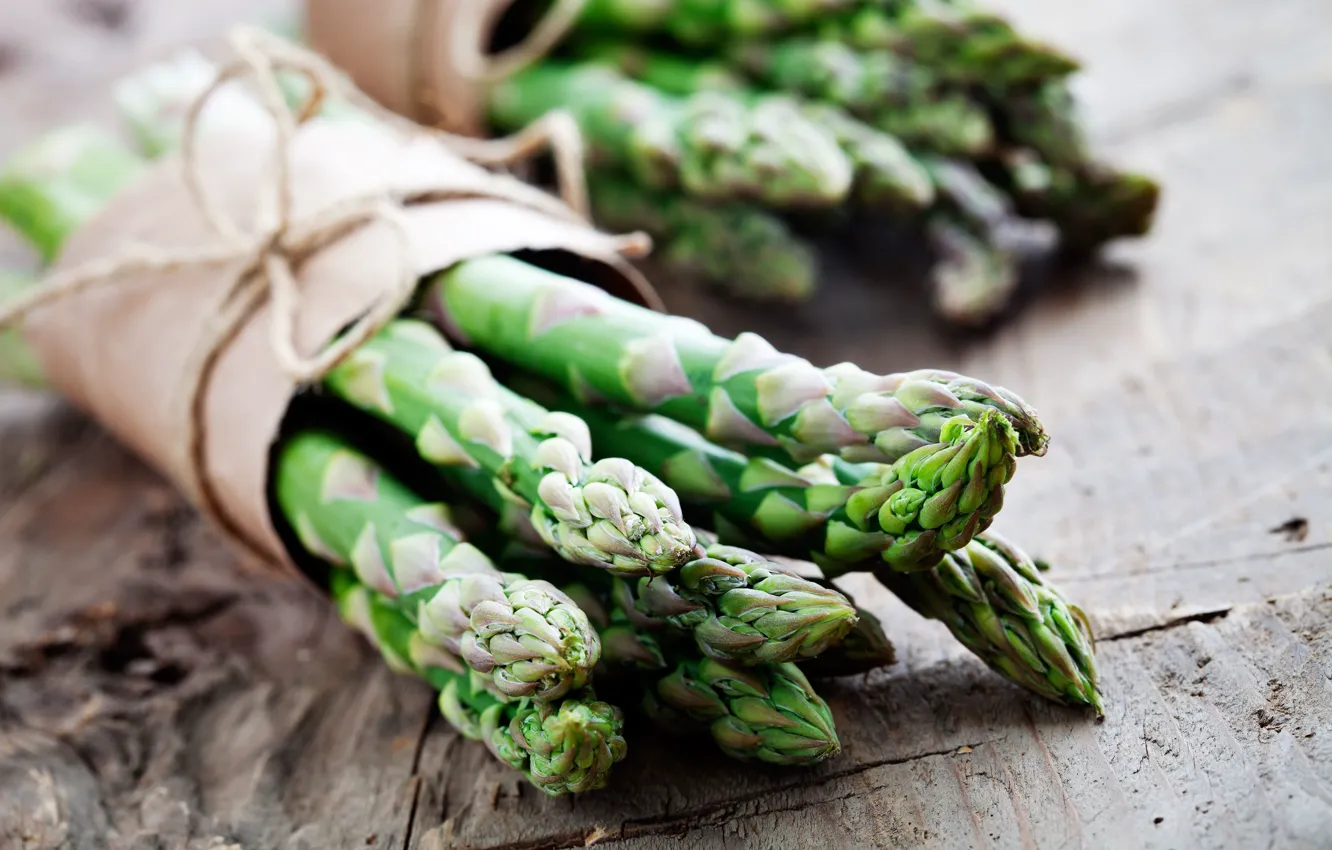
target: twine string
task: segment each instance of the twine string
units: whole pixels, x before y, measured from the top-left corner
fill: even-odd
[[[486,84],[497,82],[518,73],[547,54],[573,27],[588,0],[557,0],[522,41],[498,54],[486,55],[480,34],[483,29],[483,17],[487,4],[476,0],[460,0],[458,14],[450,30],[450,60],[456,73],[473,81]]]

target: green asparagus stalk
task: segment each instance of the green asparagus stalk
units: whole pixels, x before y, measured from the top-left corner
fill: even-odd
[[[1061,249],[1070,254],[1088,254],[1115,238],[1147,235],[1152,225],[1160,193],[1159,183],[1144,175],[1116,170],[1099,162],[1087,162],[1076,168],[1050,166],[1035,150],[1019,148],[1001,153],[998,160],[1003,183],[1012,196],[1019,212],[1028,217],[1051,220],[1059,231]]]
[[[743,666],[794,661],[815,657],[837,644],[849,633],[856,622],[856,609],[840,591],[803,578],[788,569],[741,548],[716,544],[707,547],[707,555],[684,566],[674,582],[642,579],[625,589],[622,599],[631,600],[636,611],[690,631],[703,655]]]
[[[804,116],[830,131],[853,166],[853,197],[863,205],[898,212],[910,212],[927,207],[934,198],[929,176],[897,139],[856,119],[842,109],[827,103],[795,98],[794,102]],[[581,61],[607,64],[639,81],[672,95],[687,96],[701,92],[722,90],[753,103],[771,95],[749,86],[744,79],[721,62],[688,58],[624,43],[599,43],[584,47],[579,56]]]
[[[0,217],[31,244],[48,264],[54,260],[69,234],[104,205],[115,193],[138,177],[143,168],[142,162],[113,137],[94,125],[75,125],[51,132],[13,156],[0,174]]]
[[[966,3],[917,0],[886,5],[872,4],[846,15],[829,17],[820,24],[820,35],[860,50],[887,50],[912,58],[948,82],[961,85],[977,85],[999,92],[1020,84],[1063,78],[1080,69],[1078,61],[1054,48],[1021,35],[1001,16]]]
[[[724,753],[733,758],[791,766],[811,766],[839,754],[841,749],[832,714],[826,703],[819,697],[798,665],[790,663],[739,668],[712,658],[679,660],[671,673],[653,683],[644,696],[644,708],[655,721],[669,729],[686,729],[691,722],[705,726]]]
[[[685,45],[706,46],[736,36],[759,36],[799,27],[817,21],[821,16],[857,5],[862,0],[649,0],[589,0],[581,12],[577,26],[578,30],[642,33],[657,32],[667,33]]]
[[[619,670],[636,672],[645,689],[643,706],[647,714],[667,731],[677,733],[706,729],[725,754],[734,758],[786,765],[812,765],[838,754],[840,746],[831,712],[809,683],[801,666],[788,663],[742,667],[699,655],[694,648],[671,639],[660,623],[635,612],[622,593],[604,600],[587,591],[578,598],[596,612],[592,620],[602,627],[602,638]],[[566,587],[572,594],[580,591]]]
[[[1001,120],[1001,132],[1006,142],[1014,146],[1031,148],[1050,166],[1069,169],[1080,168],[1092,159],[1071,90],[1061,81],[1053,81],[1007,93],[997,101]]]
[[[936,258],[929,277],[936,313],[955,325],[972,326],[985,323],[1007,307],[1019,282],[1019,257],[1005,245],[1006,236],[1017,222],[1012,202],[968,162],[927,156],[920,158],[936,188],[937,203],[926,218],[926,234]]]
[[[1103,711],[1094,656],[1094,640],[1086,616],[1043,579],[1035,563],[1023,551],[995,533],[987,531],[961,551],[950,552],[935,570],[906,575],[885,570],[875,571],[879,580],[918,612],[943,622],[964,645],[1002,676],[1042,696],[1064,704],[1092,706],[1100,715]]]
[[[603,65],[577,65],[548,60],[493,86],[487,99],[491,121],[501,129],[518,129],[559,106],[569,112],[580,127],[594,166],[624,169],[643,185],[655,189],[678,189],[704,200],[753,200],[779,207],[831,206],[846,198],[852,180],[852,167],[828,132],[802,116],[788,99],[770,98],[750,104],[724,92],[706,92],[687,98],[675,98],[631,80]]]
[[[601,652],[595,630],[575,604],[548,582],[531,580],[519,574],[501,573],[481,551],[462,541],[445,506],[424,502],[367,457],[327,433],[305,432],[291,439],[281,448],[274,478],[278,505],[307,552],[336,566],[350,569],[367,588],[397,600],[425,643],[448,654],[457,673],[465,666],[488,677],[488,685],[500,696],[554,700],[586,684]]]
[[[335,575],[333,590],[342,618],[375,645],[393,670],[419,675],[440,692],[439,705],[443,715],[465,738],[482,741],[497,759],[520,772],[541,791],[553,797],[605,788],[611,767],[624,758],[627,749],[623,736],[623,715],[617,707],[598,700],[589,688],[573,693],[554,703],[525,699],[505,701],[488,692],[475,672],[469,675],[450,668],[448,658],[429,644],[405,613],[390,600],[357,582],[351,573],[343,571]]]
[[[913,452],[979,432],[967,452],[981,444],[1000,450],[986,465],[1010,467],[1002,448],[1012,443],[1016,454],[1043,454],[1048,439],[1034,411],[1013,393],[955,373],[928,370],[877,377],[847,363],[822,370],[799,358],[778,352],[762,338],[749,332],[732,341],[716,336],[696,321],[660,314],[614,298],[592,286],[504,257],[489,257],[460,264],[432,279],[423,297],[440,324],[486,353],[550,378],[584,401],[603,400],[645,412],[656,412],[696,428],[719,444],[746,446],[760,452],[784,452],[800,463],[831,452],[854,462],[895,460]]]
[[[1011,149],[998,155],[1001,171],[1022,215],[1051,220],[1059,228],[1062,248],[1073,253],[1089,252],[1118,237],[1146,235],[1152,224],[1161,189],[1157,183],[1145,175],[1121,171],[1098,161],[1089,150],[1070,89],[1060,80],[1005,93],[996,104],[1002,141]]]
[[[840,42],[803,37],[780,41],[747,43],[731,51],[731,62],[770,88],[822,100],[845,109],[910,146],[945,155],[970,156],[986,152],[994,142],[993,128],[985,109],[962,92],[944,85],[932,71],[889,50],[857,51]]]
[[[452,350],[432,327],[416,320],[397,320],[356,350],[324,378],[323,387],[337,397],[388,422],[414,438],[419,455],[442,469],[462,472],[453,479],[483,498],[495,490],[531,512],[532,525],[550,547],[567,560],[634,576],[667,572],[691,559],[697,542],[682,518],[676,496],[656,478],[619,457],[590,462],[591,446],[586,426],[573,415],[551,413],[503,388],[476,355]]]
[[[708,205],[671,193],[646,189],[619,175],[596,170],[587,176],[594,217],[601,226],[614,230],[643,230],[653,237],[656,255],[675,268],[701,277],[732,295],[748,300],[791,302],[807,300],[815,289],[818,263],[813,249],[791,231],[781,218],[759,207],[741,203]]]
[[[0,387],[6,383],[35,389],[45,386],[43,371],[36,355],[17,328],[0,328]],[[9,300],[20,295],[36,284],[32,276],[0,270],[0,309]]]
[[[887,132],[891,119],[883,118],[877,128],[860,121],[838,107],[826,103],[807,101],[800,104],[801,113],[830,131],[855,167],[854,198],[863,206],[900,214],[909,214],[928,208],[936,198],[928,174],[895,135]]]
[[[986,529],[1001,506],[1010,455],[1001,452],[1000,466],[990,466],[988,456],[957,467],[968,480],[923,479],[914,472],[920,461],[914,451],[890,466],[854,466],[838,459],[828,459],[829,477],[814,480],[766,458],[754,458],[717,446],[686,426],[657,415],[623,415],[581,404],[562,393],[540,396],[557,409],[577,414],[588,426],[600,451],[631,453],[638,462],[668,483],[688,508],[711,512],[712,524],[732,541],[741,540],[752,548],[814,561],[832,575],[885,563],[897,570],[925,569],[938,562],[945,551],[964,547],[977,532]],[[973,429],[956,444],[934,451],[927,447],[920,454],[983,455],[984,430]],[[952,511],[937,512],[933,505],[949,504]]]
[[[1015,255],[967,227],[954,216],[943,212],[932,216],[926,226],[926,233],[935,257],[929,276],[933,308],[937,314],[953,325],[966,326],[980,325],[992,319],[1008,306],[1019,282],[1018,260]]]

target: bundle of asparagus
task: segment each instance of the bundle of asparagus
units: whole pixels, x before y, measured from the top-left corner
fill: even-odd
[[[514,256],[497,253],[460,260],[420,281],[413,305],[347,353],[291,403],[294,414],[268,456],[268,507],[290,559],[302,565],[394,670],[419,676],[438,691],[441,712],[453,726],[552,796],[601,788],[626,752],[623,729],[630,716],[594,691],[605,680],[647,718],[679,733],[706,733],[730,757],[811,766],[841,751],[833,713],[810,679],[859,673],[893,664],[893,649],[878,621],[832,584],[844,572],[870,571],[918,612],[940,621],[999,675],[1058,703],[1102,707],[1086,618],[1047,583],[1021,551],[989,531],[1019,457],[1042,455],[1049,440],[1035,411],[1013,392],[937,369],[876,376],[847,363],[825,369],[779,351],[752,333],[724,340],[692,320],[660,314]],[[71,236],[157,168],[144,158],[172,153],[182,139],[180,92],[162,66],[122,88],[121,111],[142,148],[135,154],[95,127],[62,129],[18,154],[0,174],[0,215],[47,257],[59,260]],[[812,579],[770,559],[779,555],[813,560],[825,576]],[[16,336],[1,353],[0,373],[25,352]],[[233,125],[220,109],[213,119],[220,133]]]
[[[742,2],[590,0],[562,20],[561,39],[544,38],[537,60],[511,63],[483,88],[461,68],[461,44],[473,38],[479,51],[549,25],[544,6],[507,0],[435,1],[418,28],[391,30],[370,20],[348,0],[305,0],[311,44],[375,87],[382,101],[414,117],[473,129],[482,116],[497,131],[510,131],[559,108],[574,117],[588,142],[594,214],[605,226],[649,231],[664,262],[746,299],[800,301],[813,295],[819,274],[802,224],[872,215],[874,224],[917,235],[931,256],[928,286],[938,316],[960,326],[983,324],[1006,309],[1018,284],[1020,256],[1037,221],[1054,230],[1063,256],[1086,258],[1112,239],[1145,235],[1151,227],[1159,190],[1153,179],[1106,165],[1090,151],[1067,83],[1080,64],[1059,49],[1025,36],[1001,16],[963,0],[746,0]],[[444,115],[425,108],[431,92],[463,90],[477,103],[477,116]]]

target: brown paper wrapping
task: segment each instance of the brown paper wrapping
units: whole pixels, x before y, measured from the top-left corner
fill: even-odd
[[[484,51],[495,25],[515,0],[305,0],[305,34],[309,44],[336,65],[341,67],[358,87],[386,107],[421,123],[475,136],[485,135],[485,114],[482,84],[459,74],[450,52],[455,30],[471,25],[464,37]],[[478,7],[479,14],[464,14],[464,4]]]
[[[189,356],[216,317],[218,301],[243,271],[241,261],[222,266],[186,268],[170,272],[126,274],[34,312],[23,326],[52,384],[178,485],[188,480],[192,462],[183,399],[190,391]],[[423,276],[475,255],[522,249],[560,249],[606,263],[625,287],[616,292],[652,304],[650,289],[615,252],[625,244],[576,220],[548,194],[463,161],[428,139],[405,140],[372,125],[315,121],[301,127],[290,152],[294,220],[339,200],[382,189],[421,193],[444,186],[480,194],[500,192],[513,200],[475,197],[405,204],[414,268]],[[200,397],[201,435],[197,466],[210,486],[193,498],[234,539],[269,566],[294,570],[274,528],[266,500],[269,452],[297,385],[278,365],[269,339],[270,309],[265,305],[246,322],[220,356]],[[295,327],[295,343],[301,355],[312,355],[395,286],[403,269],[402,242],[389,225],[375,222],[336,239],[295,264],[302,300]],[[180,160],[168,158],[114,200],[71,238],[61,259],[61,269],[116,255],[131,243],[174,249],[216,246],[219,242],[184,184]],[[248,228],[262,186],[271,184],[270,162],[273,140],[258,128],[208,140],[198,151],[199,172],[215,204]]]

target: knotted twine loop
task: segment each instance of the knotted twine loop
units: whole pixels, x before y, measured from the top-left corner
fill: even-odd
[[[586,222],[584,184],[576,128],[561,115],[505,139],[479,140],[419,126],[380,107],[323,59],[261,30],[239,26],[227,37],[237,57],[192,104],[183,121],[180,161],[185,187],[221,246],[166,250],[141,245],[48,276],[40,285],[0,308],[0,328],[20,321],[36,310],[98,286],[115,284],[122,275],[199,269],[240,262],[240,273],[211,312],[213,319],[185,360],[174,418],[185,434],[172,445],[185,454],[181,486],[196,505],[253,553],[264,554],[222,511],[206,469],[203,408],[211,375],[221,355],[267,299],[271,305],[270,343],[277,363],[298,384],[316,381],[396,317],[412,300],[418,279],[404,205],[454,199],[495,198],[567,220]],[[483,188],[442,185],[405,194],[386,190],[339,201],[298,220],[293,217],[291,146],[299,125],[314,117],[329,96],[344,100],[404,134],[432,137],[463,158],[480,165],[506,165],[531,156],[544,145],[556,148],[557,165],[564,160],[560,190],[568,206],[518,184],[498,181]],[[361,227],[376,223],[387,225],[399,243],[402,260],[394,286],[341,335],[308,358],[297,351],[294,337],[302,301],[292,265]],[[274,155],[260,193],[253,232],[246,232],[208,195],[197,155],[199,120],[208,101],[228,83],[242,80],[252,81],[277,133]],[[310,92],[298,111],[290,109],[276,78],[280,71],[296,72],[310,84]],[[642,233],[623,236],[619,248],[628,253],[645,251],[649,243]]]
[[[519,72],[545,56],[573,27],[588,0],[557,0],[547,14],[542,17],[524,40],[501,53],[488,56],[484,54],[479,40],[470,36],[480,31],[481,18],[485,4],[476,0],[463,0],[459,15],[450,31],[451,42],[449,55],[455,71],[461,76],[477,82],[489,84],[500,81]]]

